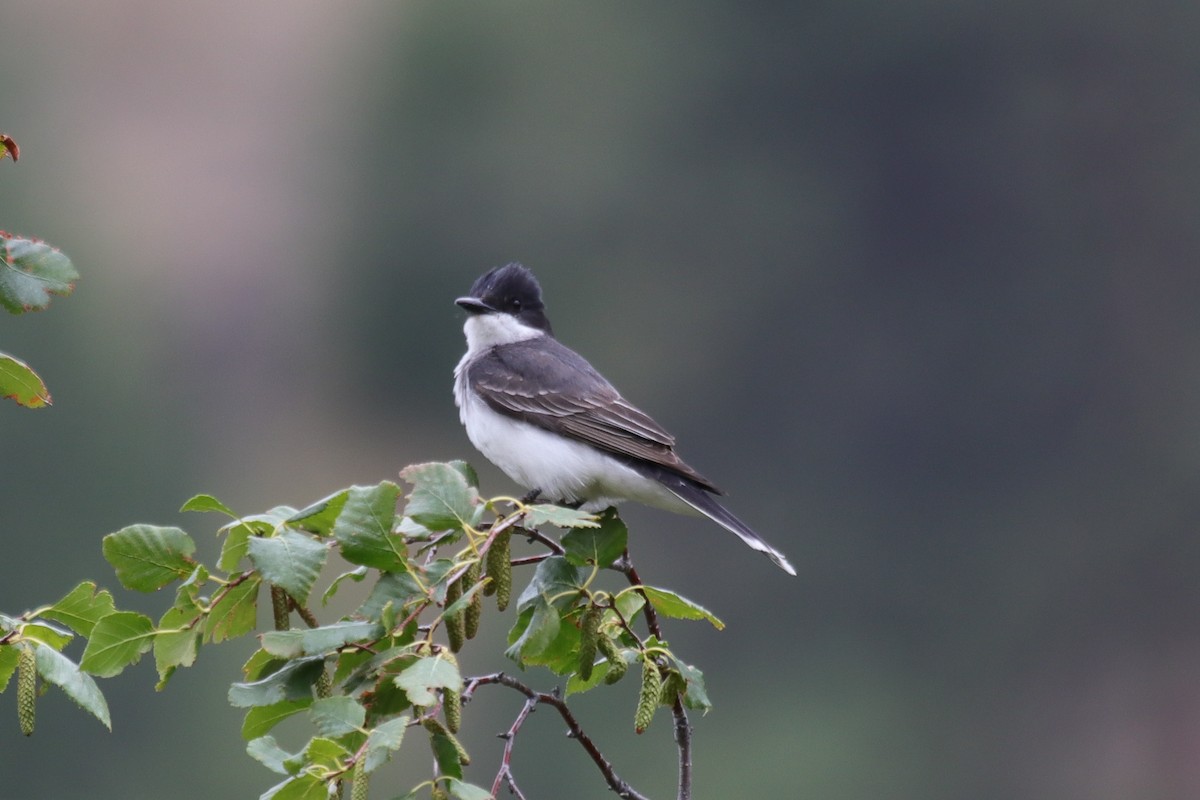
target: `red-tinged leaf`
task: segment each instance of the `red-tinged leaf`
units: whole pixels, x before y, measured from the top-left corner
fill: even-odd
[[[79,275],[68,257],[59,250],[43,242],[0,232],[0,305],[13,313],[41,310],[48,306],[53,295],[65,295],[70,294]]]
[[[0,397],[13,400],[20,405],[31,408],[41,408],[51,404],[51,396],[41,378],[23,361],[4,353],[0,353]]]
[[[19,158],[19,148],[10,135],[0,133],[0,161],[6,156],[10,156],[15,163]]]

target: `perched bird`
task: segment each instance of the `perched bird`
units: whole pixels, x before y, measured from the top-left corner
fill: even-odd
[[[632,405],[582,357],[555,339],[544,310],[540,286],[530,270],[513,262],[489,271],[474,282],[469,295],[455,300],[469,315],[464,326],[468,350],[455,369],[455,400],[468,436],[477,449],[511,478],[537,496],[595,511],[628,499],[673,512],[707,516],[792,575],[796,573],[785,557],[714,499],[722,491],[677,456],[674,437],[643,412]]]

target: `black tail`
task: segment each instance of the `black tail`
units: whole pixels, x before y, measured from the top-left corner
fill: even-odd
[[[749,547],[765,554],[779,567],[789,574],[795,576],[796,572],[785,556],[766,542],[755,532],[718,502],[712,494],[686,478],[660,468],[655,468],[650,476],[656,479],[674,494],[702,514],[736,535]],[[645,475],[645,466],[640,465],[641,470]]]

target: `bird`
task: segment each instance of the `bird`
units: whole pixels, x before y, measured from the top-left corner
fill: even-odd
[[[454,395],[462,423],[473,446],[534,498],[539,497],[592,512],[628,500],[673,512],[707,517],[762,553],[790,575],[797,574],[788,559],[715,499],[722,491],[678,456],[673,435],[627,400],[588,361],[556,339],[545,311],[541,288],[533,272],[519,263],[510,263],[487,271],[474,282],[469,293],[454,302],[468,313],[463,327],[468,349],[454,370]]]

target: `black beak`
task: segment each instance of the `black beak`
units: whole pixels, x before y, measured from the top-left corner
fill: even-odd
[[[496,311],[497,310],[482,300],[475,297],[467,296],[458,298],[455,302],[459,306],[472,314],[482,314]]]

